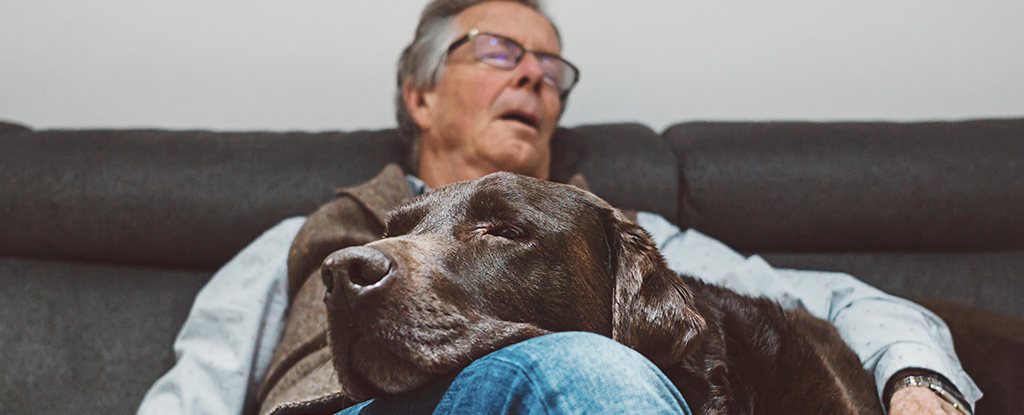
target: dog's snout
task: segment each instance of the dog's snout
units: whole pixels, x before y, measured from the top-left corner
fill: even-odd
[[[393,262],[385,253],[373,248],[358,246],[337,251],[328,256],[321,268],[321,277],[329,294],[337,289],[356,288],[371,286],[379,282],[386,277],[393,267]]]

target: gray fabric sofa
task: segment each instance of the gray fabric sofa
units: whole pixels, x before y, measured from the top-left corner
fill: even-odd
[[[196,293],[222,263],[262,232],[283,218],[306,214],[333,197],[335,189],[368,179],[386,164],[404,159],[395,130],[306,133],[127,130],[35,130],[13,123],[0,123],[0,414],[96,414],[133,413],[148,386],[175,362],[171,345]],[[1024,405],[1024,244],[1024,119],[921,123],[690,122],[672,126],[659,134],[640,124],[589,125],[559,130],[553,142],[555,180],[582,172],[595,192],[616,206],[656,212],[684,227],[694,227],[745,253],[763,255],[773,266],[848,272],[885,291],[919,301],[943,316],[950,324],[963,365],[987,394],[978,404],[978,413],[1010,414]]]

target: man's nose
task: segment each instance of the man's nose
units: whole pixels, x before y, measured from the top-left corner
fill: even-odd
[[[531,53],[527,53],[522,59],[516,69],[518,78],[516,82],[516,87],[521,88],[527,88],[539,93],[543,87],[544,81],[544,73],[539,61],[535,55]]]

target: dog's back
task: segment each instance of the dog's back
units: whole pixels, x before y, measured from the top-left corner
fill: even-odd
[[[863,414],[882,414],[881,407],[876,391],[874,379],[864,368],[858,357],[847,345],[834,326],[805,312],[797,310],[787,310],[786,315],[800,337],[806,340],[822,366],[833,375],[837,384],[822,385],[821,390],[814,392],[823,394],[832,393],[832,400],[851,409],[850,413]],[[818,413],[835,413],[829,411]],[[807,395],[802,393],[805,400]]]
[[[877,398],[872,377],[866,372],[854,352],[850,350],[832,325],[803,311],[783,309],[778,303],[762,298],[750,298],[717,286],[707,284],[687,276],[681,276],[685,284],[692,288],[697,307],[708,321],[708,329],[686,360],[675,368],[667,368],[666,373],[681,390],[697,413],[796,414],[881,414],[881,407]]]

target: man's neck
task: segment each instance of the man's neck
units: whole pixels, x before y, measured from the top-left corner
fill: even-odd
[[[537,171],[530,172],[516,171],[509,169],[503,169],[497,166],[470,163],[454,157],[441,158],[424,155],[421,159],[417,176],[433,189],[452,183],[475,180],[498,171],[508,171],[529,176],[547,179],[549,175],[548,166],[543,166]]]

